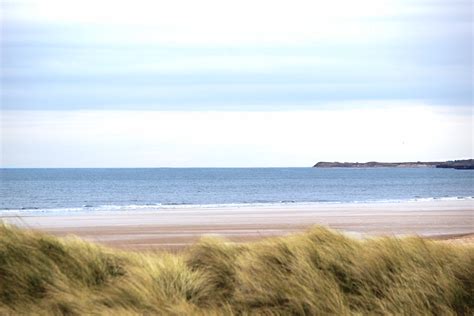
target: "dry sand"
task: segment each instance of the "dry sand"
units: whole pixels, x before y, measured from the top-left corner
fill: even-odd
[[[269,236],[282,235],[302,230],[317,224],[340,230],[356,237],[363,237],[377,235],[419,235],[431,238],[453,240],[457,242],[472,242],[474,234],[474,200],[436,200],[395,203],[290,205],[267,207],[211,208],[152,209],[131,211],[105,211],[89,213],[54,214],[14,214],[6,213],[0,214],[0,220],[23,227],[45,231],[58,236],[76,235],[82,238],[120,248],[149,249],[159,248],[178,249],[188,245],[204,235],[218,235],[237,242],[253,240]]]

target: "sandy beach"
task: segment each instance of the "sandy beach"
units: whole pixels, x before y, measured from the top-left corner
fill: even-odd
[[[93,241],[120,248],[145,249],[161,248],[176,249],[184,247],[206,235],[220,236],[238,242],[253,240],[269,236],[283,235],[305,229],[313,225],[324,225],[344,232],[355,237],[386,235],[418,235],[431,238],[445,239],[457,236],[469,236],[474,233],[474,200],[435,200],[433,201],[414,201],[398,203],[333,204],[287,205],[267,207],[211,208],[199,208],[150,209],[131,211],[105,211],[89,213],[51,214],[32,213],[26,214],[2,214],[1,220],[21,227],[40,230],[59,236],[76,235],[87,240]]]

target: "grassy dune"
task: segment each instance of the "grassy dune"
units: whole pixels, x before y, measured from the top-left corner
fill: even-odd
[[[60,239],[43,234],[0,225],[0,314],[55,314],[59,315],[96,314],[131,315],[142,314],[203,315],[251,315],[255,314],[274,315],[365,315],[369,314],[442,315],[472,315],[474,311],[474,248],[456,246],[415,238],[385,238],[362,241],[354,240],[332,231],[318,227],[297,235],[269,239],[243,245],[237,245],[216,239],[206,238],[181,254],[124,252],[103,247],[74,238]]]

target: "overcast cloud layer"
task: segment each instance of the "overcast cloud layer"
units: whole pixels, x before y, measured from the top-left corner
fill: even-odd
[[[223,1],[213,0],[187,1],[1,0],[1,148],[0,167],[76,167],[309,166],[319,160],[365,161],[440,160],[472,157],[473,25],[471,0],[363,0]]]
[[[4,109],[85,109],[226,110],[311,109],[328,102],[362,100],[412,100],[445,105],[469,105],[472,101],[472,1],[415,0],[311,1],[91,1],[15,0],[2,2],[3,18],[2,51],[2,101]]]

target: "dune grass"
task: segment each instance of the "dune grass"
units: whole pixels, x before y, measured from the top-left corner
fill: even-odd
[[[474,311],[474,247],[448,245],[419,238],[382,238],[367,240],[355,240],[321,227],[316,227],[304,233],[239,245],[213,238],[205,238],[187,250],[177,254],[161,252],[147,253],[119,251],[73,238],[61,239],[44,234],[0,225],[0,315],[30,314],[41,315],[81,315],[85,314],[114,315],[156,314],[175,315],[421,315],[472,315]]]

